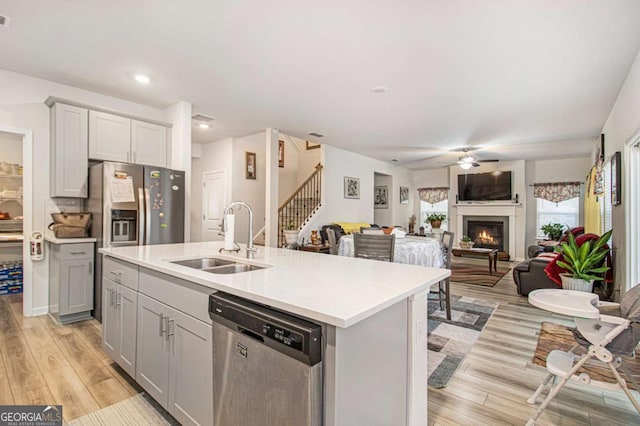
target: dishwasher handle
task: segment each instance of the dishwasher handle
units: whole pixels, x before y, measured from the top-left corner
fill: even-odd
[[[238,327],[238,331],[241,333],[261,342],[264,342],[264,337],[248,329],[242,327]]]

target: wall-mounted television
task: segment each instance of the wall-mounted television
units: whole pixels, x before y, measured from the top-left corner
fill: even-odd
[[[508,200],[512,200],[512,175],[511,171],[496,171],[492,172],[471,174],[458,174],[458,201],[479,201]]]

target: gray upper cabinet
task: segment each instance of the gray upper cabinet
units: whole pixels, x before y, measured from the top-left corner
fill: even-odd
[[[89,111],[89,158],[97,160],[122,162],[163,167],[167,166],[167,128],[163,126],[103,112]]]
[[[51,160],[50,173],[50,197],[65,197],[86,198],[88,194],[88,158],[87,151],[88,129],[88,109],[59,103],[57,103],[51,107],[51,149],[50,156]]]
[[[131,119],[107,113],[95,111],[89,111],[89,158],[99,160],[121,162],[132,162],[131,143]]]
[[[135,120],[131,120],[131,150],[133,154],[132,162],[139,164],[163,167],[167,167],[167,128],[156,124]]]

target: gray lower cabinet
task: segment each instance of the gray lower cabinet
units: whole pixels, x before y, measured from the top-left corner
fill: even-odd
[[[182,424],[199,425],[213,425],[212,344],[212,326],[143,294],[139,294],[138,303],[137,356],[137,366],[136,381],[158,402],[164,407]]]
[[[102,288],[103,294],[102,300],[103,348],[108,355],[131,377],[136,378],[137,312],[138,292],[103,277],[103,284]]]
[[[90,312],[93,308],[93,291],[94,255],[93,243],[78,243],[76,244],[50,244],[51,250],[50,275],[49,314],[58,323],[68,323],[89,318]]]

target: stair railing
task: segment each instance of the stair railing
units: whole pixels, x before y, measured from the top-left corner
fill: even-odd
[[[281,247],[285,245],[284,230],[289,229],[299,230],[316,210],[321,206],[321,174],[323,166],[318,164],[315,170],[281,205],[278,210],[278,246]]]

